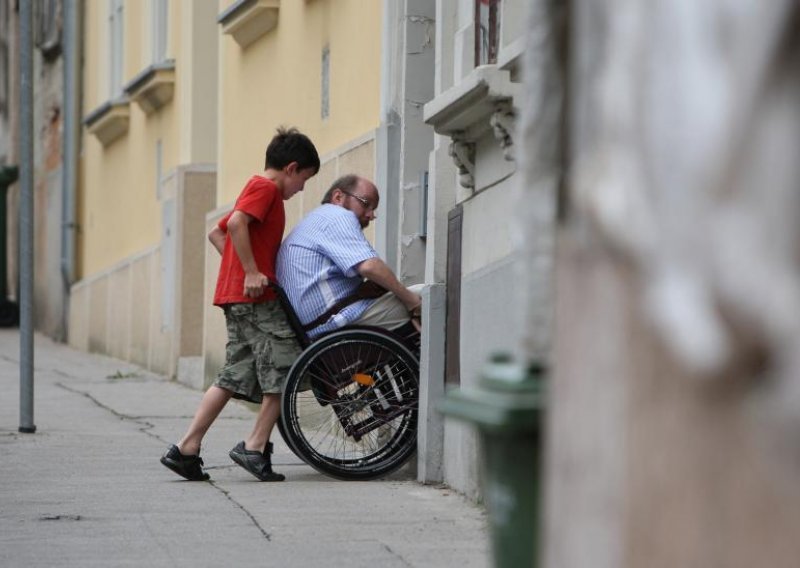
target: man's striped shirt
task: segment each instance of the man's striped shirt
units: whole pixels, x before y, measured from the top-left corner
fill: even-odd
[[[317,318],[340,300],[354,293],[362,280],[355,267],[365,260],[379,256],[364,236],[358,220],[354,213],[338,205],[324,204],[307,215],[292,231],[282,243],[277,261],[277,276],[301,322],[305,324]],[[315,337],[323,333],[337,329],[358,319],[374,300],[360,300],[346,307],[327,321],[309,332],[309,337]]]

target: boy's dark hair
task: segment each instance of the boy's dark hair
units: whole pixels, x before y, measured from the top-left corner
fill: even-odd
[[[286,128],[280,127],[266,149],[265,162],[265,169],[282,169],[292,162],[297,162],[300,170],[313,168],[315,175],[320,169],[320,159],[317,151],[310,139],[295,128]]]
[[[323,197],[321,204],[331,203],[333,192],[338,189],[346,193],[352,193],[358,184],[360,179],[360,177],[354,174],[349,174],[341,177],[334,181]]]

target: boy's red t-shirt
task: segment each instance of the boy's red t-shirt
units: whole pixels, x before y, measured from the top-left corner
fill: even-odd
[[[282,194],[273,181],[260,176],[252,176],[237,199],[232,211],[223,217],[218,224],[219,228],[227,234],[227,223],[232,213],[237,210],[246,213],[255,219],[248,224],[251,248],[254,258],[260,272],[267,276],[271,282],[275,280],[275,267],[277,255],[285,227],[285,213]],[[244,296],[244,270],[230,238],[226,238],[213,303],[218,306],[233,303],[248,303],[275,300],[275,293],[269,288],[260,297],[252,298]]]

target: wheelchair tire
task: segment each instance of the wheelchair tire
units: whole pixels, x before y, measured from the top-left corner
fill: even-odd
[[[344,480],[366,480],[381,477],[398,469],[409,459],[416,449],[419,384],[419,361],[403,342],[384,330],[366,329],[343,329],[326,336],[314,343],[301,354],[289,373],[282,400],[282,421],[283,431],[292,450],[307,463],[322,473]]]

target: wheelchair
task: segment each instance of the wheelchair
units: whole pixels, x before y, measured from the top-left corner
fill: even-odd
[[[321,473],[343,480],[369,480],[384,476],[397,470],[407,462],[416,450],[419,389],[419,335],[416,331],[403,333],[365,326],[348,326],[310,341],[282,288],[272,285],[303,350],[288,373],[282,399],[281,418],[278,422],[278,429],[289,447],[298,457]]]

